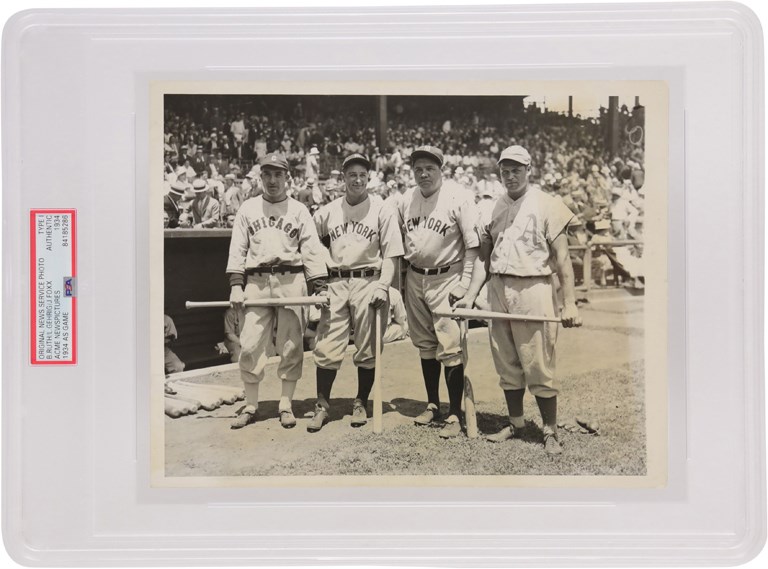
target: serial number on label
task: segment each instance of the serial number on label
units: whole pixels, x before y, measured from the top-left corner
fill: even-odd
[[[75,364],[75,331],[74,326],[76,289],[74,237],[74,211],[54,211],[38,210],[31,213],[32,233],[31,253],[33,269],[32,278],[33,307],[32,322],[32,364],[44,364],[48,363]]]

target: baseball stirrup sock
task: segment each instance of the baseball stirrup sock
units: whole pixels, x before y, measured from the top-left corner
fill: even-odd
[[[427,395],[428,403],[434,404],[439,408],[440,404],[439,391],[439,386],[441,366],[440,362],[435,359],[421,359],[421,364]]]
[[[461,410],[464,391],[464,368],[463,363],[455,366],[445,366],[445,376],[449,395],[450,413],[452,415],[461,416]]]
[[[297,385],[297,381],[293,381],[283,380],[281,388],[281,396],[280,401],[278,406],[279,410],[290,410],[292,407],[292,402],[294,393]]]
[[[317,394],[318,398],[324,400],[327,404],[330,400],[332,387],[337,374],[337,370],[327,369],[318,367],[316,371]]]
[[[521,428],[524,426],[523,411],[523,404],[525,392],[525,389],[519,389],[517,390],[504,390],[504,392],[511,424],[517,428]]]
[[[545,426],[549,426],[553,428],[557,428],[557,397],[546,398],[537,396],[536,399],[542,418],[542,420]]]
[[[252,383],[244,382],[245,401],[247,405],[252,405],[258,408],[259,398],[259,383]]]
[[[375,369],[367,369],[358,367],[358,388],[357,399],[361,400],[364,406],[367,406],[369,396],[373,386],[374,381]]]

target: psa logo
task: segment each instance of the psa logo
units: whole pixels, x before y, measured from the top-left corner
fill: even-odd
[[[64,277],[64,297],[72,297],[76,296],[76,281],[75,277]]]

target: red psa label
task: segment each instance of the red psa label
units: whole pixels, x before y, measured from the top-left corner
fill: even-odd
[[[30,211],[30,310],[31,326],[30,349],[32,365],[73,365],[77,363],[77,277],[76,254],[76,211],[72,209],[36,209]]]

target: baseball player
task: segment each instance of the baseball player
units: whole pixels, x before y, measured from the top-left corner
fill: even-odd
[[[367,194],[367,187],[371,164],[367,156],[357,153],[348,156],[341,165],[347,194],[323,206],[315,213],[314,219],[320,239],[329,247],[330,258],[328,264],[328,295],[331,303],[322,309],[317,331],[314,357],[317,368],[317,390],[318,396],[314,417],[306,428],[311,432],[318,432],[328,420],[331,389],[348,344],[351,328],[356,349],[353,359],[358,371],[358,392],[353,404],[351,426],[358,427],[366,424],[368,399],[374,380],[375,357],[372,330],[376,309],[388,313],[388,292],[395,273],[395,258],[403,255],[403,247],[395,210],[386,206],[380,197]],[[388,318],[383,318],[379,337],[383,336]]]
[[[450,406],[449,414],[439,436],[446,438],[457,437],[461,432],[461,406],[464,388],[464,372],[461,353],[459,324],[453,319],[435,316],[433,311],[445,304],[452,304],[465,296],[471,277],[473,265],[479,251],[478,214],[471,193],[459,187],[442,188],[443,153],[433,146],[422,146],[415,149],[410,157],[417,188],[402,195],[396,203],[399,214],[399,223],[404,237],[405,257],[409,264],[406,279],[405,304],[413,343],[419,349],[422,369],[427,395],[427,408],[414,420],[417,425],[427,425],[440,419],[439,381],[442,366],[444,366]]]
[[[470,309],[489,272],[488,298],[492,311],[526,315],[553,316],[557,314],[553,295],[552,268],[553,263],[562,286],[564,305],[560,315],[564,327],[580,326],[581,322],[575,300],[573,271],[568,250],[567,226],[574,216],[561,200],[529,185],[528,180],[531,169],[531,156],[522,146],[511,146],[502,151],[498,164],[507,193],[499,199],[490,220],[483,229],[480,255],[474,269],[470,286],[464,298],[456,303],[457,307]],[[559,386],[555,373],[555,346],[558,328],[556,323],[520,322],[493,320],[489,326],[492,356],[507,403],[510,426],[487,439],[497,443],[511,438],[524,426],[523,401],[526,386],[535,397],[543,420],[544,445],[547,454],[556,455],[562,452],[557,433],[557,398]]]
[[[306,311],[300,307],[244,307],[244,300],[304,296],[314,280],[327,278],[326,252],[319,241],[314,223],[306,208],[286,195],[287,163],[281,155],[269,154],[261,159],[261,178],[264,184],[264,195],[246,200],[237,212],[232,232],[227,269],[231,287],[230,304],[236,309],[244,309],[244,321],[240,338],[241,350],[239,364],[247,402],[230,428],[241,428],[257,420],[259,385],[263,378],[267,359],[267,348],[272,340],[272,331],[276,328],[276,343],[281,360],[276,373],[282,382],[282,393],[278,407],[280,422],[285,429],[295,426],[296,420],[292,411],[292,398],[303,367],[303,334],[306,323]]]

